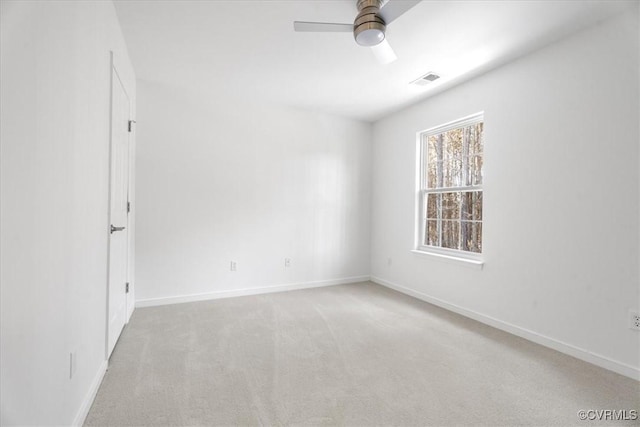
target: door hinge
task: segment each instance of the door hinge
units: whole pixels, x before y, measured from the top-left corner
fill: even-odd
[[[127,201],[127,210],[126,208],[127,213],[130,213],[130,203],[131,202]]]
[[[126,282],[125,289],[126,293],[129,293],[129,282]]]
[[[132,132],[132,124],[137,122],[134,120],[129,120],[128,123],[128,132]]]

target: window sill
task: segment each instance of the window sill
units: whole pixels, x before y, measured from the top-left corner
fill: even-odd
[[[442,254],[438,253],[419,250],[414,250],[410,251],[415,254],[420,256],[431,257],[450,263],[462,265],[466,267],[473,268],[479,270],[483,270],[484,260],[479,260],[471,259],[449,255]]]

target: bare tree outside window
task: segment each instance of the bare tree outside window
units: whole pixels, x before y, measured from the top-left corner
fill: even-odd
[[[419,249],[439,248],[450,251],[460,251],[476,254],[482,253],[483,155],[483,119],[481,115],[478,115],[432,129],[421,134],[420,200]]]

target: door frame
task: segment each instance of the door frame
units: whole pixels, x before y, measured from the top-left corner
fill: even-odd
[[[133,107],[133,100],[130,90],[119,72],[120,68],[113,51],[110,51],[109,86],[109,130],[107,188],[107,223],[105,228],[107,239],[106,282],[105,321],[105,360],[109,360],[109,299],[111,240],[110,235],[111,217],[112,171],[113,117],[114,101],[113,96],[114,84],[118,78],[126,94],[129,102],[129,123],[135,123],[132,117]],[[132,179],[135,170],[134,166],[135,152],[133,125],[131,126],[128,137],[127,146],[128,165],[127,170],[127,197],[131,208],[127,216],[127,251],[126,278],[129,283],[129,292],[125,294],[125,327],[129,321],[135,305],[133,287],[133,281],[131,276],[133,231],[132,226],[132,215],[133,211],[132,194],[133,190]]]

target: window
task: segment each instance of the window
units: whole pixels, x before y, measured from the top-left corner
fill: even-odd
[[[478,259],[482,251],[483,169],[483,114],[479,114],[422,132],[419,137],[420,168],[419,183],[419,223],[417,227],[417,250],[474,259]]]

